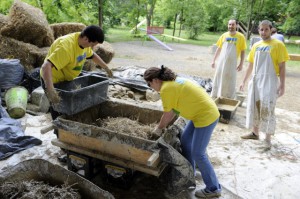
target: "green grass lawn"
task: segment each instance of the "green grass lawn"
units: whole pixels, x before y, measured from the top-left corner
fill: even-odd
[[[106,34],[106,37],[107,41],[112,43],[116,42],[120,42],[135,41],[144,39],[145,31],[140,30],[138,34],[133,34],[129,31],[132,29],[125,27],[116,27],[114,28],[110,28]],[[222,33],[215,33],[209,32],[203,33],[195,40],[188,39],[188,36],[185,31],[181,31],[180,39],[181,38],[186,39],[186,41],[185,41],[174,39],[167,37],[164,38],[166,43],[177,43],[197,45],[204,46],[210,46],[216,43],[218,39]],[[300,45],[292,44],[286,44],[287,49],[289,54],[300,54]],[[300,61],[288,61],[287,65],[293,67],[300,67]],[[165,29],[164,34],[172,36],[174,30],[170,29]],[[296,40],[300,40],[300,37],[294,36],[293,36],[289,39],[293,41]],[[248,48],[246,54],[248,54],[250,49],[249,48],[249,42],[251,41],[247,41],[247,46]],[[178,29],[175,33],[175,37],[179,37],[179,32]],[[160,36],[156,36],[159,38],[157,39],[164,39]],[[145,27],[141,28],[145,29]]]

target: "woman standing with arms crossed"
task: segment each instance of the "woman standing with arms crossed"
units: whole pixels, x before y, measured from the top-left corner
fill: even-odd
[[[187,79],[175,76],[175,73],[168,68],[161,66],[161,68],[153,67],[146,70],[144,74],[144,78],[149,87],[160,93],[164,112],[157,127],[155,128],[154,133],[160,136],[163,128],[165,128],[171,122],[175,115],[179,115],[189,120],[181,136],[181,142],[183,154],[191,164],[195,173],[196,165],[197,165],[201,173],[204,182],[206,186],[204,189],[198,190],[194,193],[197,197],[204,198],[217,197],[221,195],[221,188],[212,165],[211,164],[206,153],[206,149],[210,140],[212,134],[215,127],[218,122],[219,114],[218,108],[214,102],[201,86]]]

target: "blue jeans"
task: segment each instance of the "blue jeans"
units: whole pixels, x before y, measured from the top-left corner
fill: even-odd
[[[208,126],[195,128],[193,122],[189,121],[186,126],[181,137],[181,142],[183,154],[191,164],[195,172],[195,166],[197,165],[200,171],[207,190],[212,191],[221,190],[219,183],[212,165],[208,158],[206,153],[206,149],[210,140],[212,134],[215,127],[218,122],[218,118],[216,121]]]

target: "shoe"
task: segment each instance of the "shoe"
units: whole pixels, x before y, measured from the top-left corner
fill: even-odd
[[[248,139],[259,140],[259,135],[257,135],[252,132],[251,133],[241,136],[242,139]]]
[[[195,193],[195,196],[201,198],[210,198],[217,197],[221,196],[221,191],[219,191],[221,190],[212,192],[205,190],[207,189],[199,189],[201,190],[197,190]]]

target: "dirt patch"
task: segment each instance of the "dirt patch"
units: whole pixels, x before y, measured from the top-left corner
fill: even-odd
[[[163,64],[178,73],[183,74],[195,75],[204,78],[209,78],[213,79],[215,71],[216,70],[211,68],[211,63],[213,59],[213,55],[210,51],[209,47],[176,43],[168,44],[174,51],[167,50],[154,41],[148,41],[144,42],[142,41],[112,43],[113,48],[115,51],[115,56],[109,65],[110,67],[131,66],[133,65],[147,68],[155,66],[159,66]],[[300,79],[300,67],[296,68],[289,67],[289,62],[287,62],[286,73],[286,87],[284,96],[280,97],[277,101],[276,107],[287,110],[300,112],[300,107],[299,102],[295,99],[300,99],[300,92],[294,92],[300,90],[299,77]],[[245,62],[242,71],[237,73],[237,83],[236,88],[238,88],[241,83],[249,63]],[[244,94],[248,94],[246,90]]]

